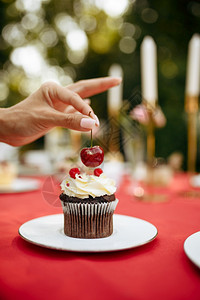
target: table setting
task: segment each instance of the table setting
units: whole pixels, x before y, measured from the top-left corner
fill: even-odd
[[[190,188],[188,177],[183,173],[177,175],[168,192],[168,202],[150,202],[140,201],[129,193],[130,179],[125,173],[116,194],[119,201],[114,217],[114,234],[107,238],[90,240],[76,239],[65,236],[63,232],[63,219],[61,207],[52,205],[44,198],[40,190],[32,191],[27,193],[7,194],[1,195],[1,278],[3,282],[1,292],[2,297],[12,298],[14,295],[19,298],[24,296],[39,299],[45,295],[50,283],[54,287],[51,295],[52,299],[56,296],[62,297],[66,292],[62,288],[66,281],[65,275],[68,279],[68,297],[73,297],[75,285],[77,281],[81,287],[81,292],[91,299],[95,296],[98,300],[106,292],[111,298],[132,297],[139,297],[146,298],[146,291],[141,289],[140,284],[145,284],[148,288],[149,298],[163,295],[163,289],[170,288],[165,292],[166,298],[174,299],[180,297],[198,299],[199,288],[199,258],[198,254],[199,244],[199,198],[183,197],[181,193],[182,187],[186,189]],[[89,293],[86,284],[90,277],[94,284]],[[31,282],[36,282],[40,289],[34,289]],[[46,180],[42,177],[41,181],[42,187]],[[118,287],[113,289],[117,281]],[[55,192],[50,191],[50,196]],[[19,280],[15,281],[17,275]],[[167,281],[162,279],[168,277]],[[77,291],[76,298],[80,292]],[[185,282],[184,287],[181,282]]]

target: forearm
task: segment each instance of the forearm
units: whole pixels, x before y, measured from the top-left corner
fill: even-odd
[[[25,139],[24,134],[29,126],[28,121],[31,125],[31,118],[28,113],[28,116],[26,116],[26,112],[22,112],[24,111],[20,109],[19,110],[17,105],[7,108],[1,108],[0,111],[0,142],[6,143],[11,145],[14,146],[20,146],[24,144],[26,140]]]
[[[13,146],[21,146],[34,141],[35,140],[45,134],[45,130],[40,130],[38,133],[37,127],[37,123],[40,123],[40,117],[42,114],[41,112],[37,112],[33,110],[29,109],[29,105],[25,105],[25,101],[23,101],[22,105],[18,104],[8,108],[0,108],[0,142],[4,142]]]

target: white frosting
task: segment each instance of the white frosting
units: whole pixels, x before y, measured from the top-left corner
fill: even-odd
[[[83,199],[89,197],[89,195],[93,197],[97,197],[105,195],[110,195],[114,194],[116,190],[115,182],[112,178],[107,178],[105,174],[103,172],[99,177],[94,175],[88,175],[84,173],[85,174],[79,174],[81,175],[76,174],[76,178],[74,179],[69,176],[68,176],[62,181],[61,185],[61,189],[63,193],[69,196],[76,197]]]

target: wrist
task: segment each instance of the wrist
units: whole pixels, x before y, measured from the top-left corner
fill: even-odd
[[[7,125],[6,125],[8,121],[9,121],[7,117],[7,113],[9,108],[0,108],[0,142],[8,143],[7,139],[6,141],[7,131]]]

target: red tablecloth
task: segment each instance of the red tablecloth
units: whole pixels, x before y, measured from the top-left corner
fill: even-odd
[[[182,193],[189,191],[188,176],[180,173],[174,180],[169,189],[164,189],[168,196],[167,202],[149,203],[136,200],[130,193],[130,181],[125,177],[117,193],[119,200],[116,213],[140,218],[149,221],[157,227],[158,235],[155,240],[143,246],[133,249],[119,252],[91,254],[64,252],[42,248],[24,241],[18,234],[18,228],[26,221],[38,217],[62,212],[61,207],[54,207],[45,201],[40,191],[29,192],[16,194],[0,194],[0,299],[27,299],[32,300],[49,299],[79,299],[96,300],[100,299],[121,300],[132,299],[137,300],[148,299],[177,300],[200,299],[200,270],[190,262],[183,250],[183,243],[189,235],[200,230],[200,198]]]

